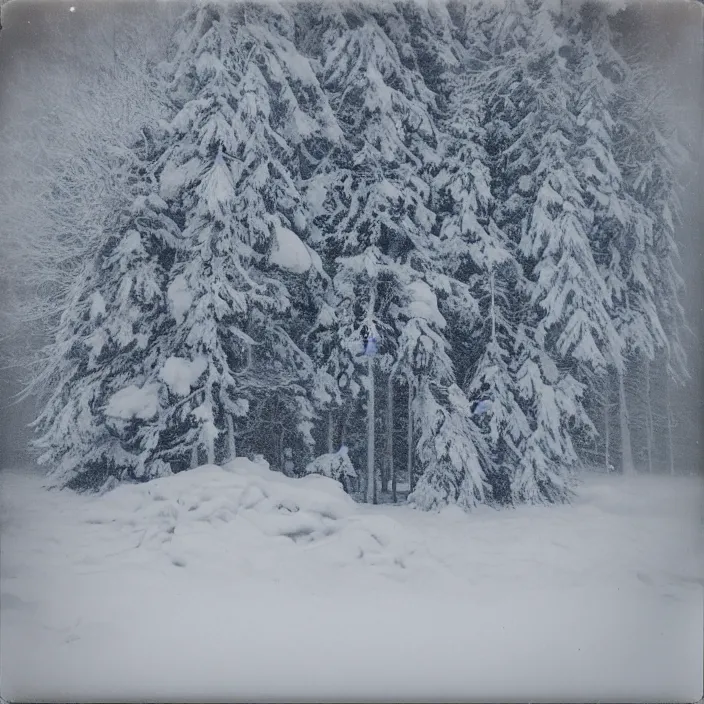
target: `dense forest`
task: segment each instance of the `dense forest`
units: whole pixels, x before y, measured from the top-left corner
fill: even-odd
[[[577,467],[597,465],[612,471],[673,471],[674,390],[686,383],[684,292],[676,235],[682,215],[678,165],[688,158],[657,99],[653,75],[620,49],[605,5],[521,1],[451,3],[237,4],[198,3],[182,16],[161,60],[132,64],[105,78],[103,90],[121,99],[108,105],[91,140],[76,140],[59,120],[50,176],[31,215],[15,208],[17,227],[42,217],[52,235],[18,250],[35,295],[18,315],[46,330],[48,342],[30,361],[26,395],[42,399],[34,444],[56,485],[95,490],[259,454],[275,468],[297,476],[316,471],[340,480],[349,492],[370,502],[406,499],[420,508],[568,501]]]

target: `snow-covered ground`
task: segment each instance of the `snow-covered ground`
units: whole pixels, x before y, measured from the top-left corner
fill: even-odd
[[[137,486],[121,487],[99,498],[43,490],[36,475],[2,472],[0,682],[3,696],[12,701],[109,700],[405,700],[695,701],[702,694],[702,485],[697,478],[587,476],[574,505],[497,511],[422,513],[405,506],[359,507],[331,480],[316,475],[294,481],[242,459],[223,469],[211,466]]]

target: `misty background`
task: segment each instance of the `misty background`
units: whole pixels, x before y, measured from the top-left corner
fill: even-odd
[[[58,100],[74,101],[77,106],[90,97],[88,90],[95,72],[104,71],[109,77],[110,66],[120,60],[122,47],[139,43],[147,56],[158,62],[183,8],[178,2],[32,2],[17,0],[3,6],[0,39],[0,139],[11,139],[14,125],[26,123],[52,112]],[[613,25],[623,36],[623,52],[644,55],[661,76],[672,122],[677,126],[683,143],[698,160],[683,167],[681,177],[685,185],[684,220],[678,234],[683,274],[687,285],[685,305],[692,334],[685,339],[692,381],[677,393],[675,401],[683,411],[676,433],[677,465],[702,470],[701,428],[704,417],[704,214],[704,145],[704,5],[693,2],[631,3],[614,11]],[[32,461],[26,446],[32,434],[28,427],[36,411],[31,401],[17,402],[14,397],[22,388],[16,369],[4,362],[0,371],[0,467],[27,465]],[[42,342],[28,325],[18,332],[5,323],[0,331],[0,357],[4,360]],[[0,299],[5,310],[10,304],[10,291],[17,288],[11,268],[0,267]],[[7,236],[2,227],[3,216],[14,203],[0,201],[0,245]],[[62,88],[47,92],[45,86],[55,77],[62,79]],[[25,167],[0,161],[0,171]]]

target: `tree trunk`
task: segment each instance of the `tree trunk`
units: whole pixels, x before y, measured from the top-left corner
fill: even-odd
[[[212,438],[208,438],[206,446],[207,454],[207,464],[211,465],[215,464],[215,452],[214,443]]]
[[[350,412],[350,405],[347,403],[341,407],[340,414],[339,433],[340,431],[340,445],[346,445],[346,436],[347,426],[349,418]]]
[[[191,461],[190,459],[191,469],[198,467],[198,444],[196,443],[192,446],[191,455]]]
[[[670,474],[675,475],[674,451],[673,444],[673,420],[672,407],[670,397],[670,381],[668,377],[666,381],[666,403],[667,425],[668,460]]]
[[[628,415],[624,379],[625,370],[617,370],[619,390],[619,413],[621,440],[621,450],[622,472],[626,475],[631,475],[635,473],[633,461]]]
[[[491,311],[491,321],[492,327],[491,338],[492,342],[496,342],[496,318],[495,311],[494,278],[494,271],[493,266],[490,273],[490,277]]]
[[[351,406],[350,403],[343,403],[339,412],[339,438],[340,446],[347,445],[347,428],[350,416],[352,412],[357,410],[357,405]],[[364,484],[365,475],[360,471],[351,482],[357,492],[362,492]]]
[[[610,448],[610,404],[608,380],[608,375],[606,381],[605,397],[603,406],[604,418],[604,452],[605,472],[610,473],[610,456],[609,452]]]
[[[277,442],[277,454],[279,458],[279,468],[283,473],[286,461],[285,452],[285,441],[286,431],[282,430],[278,437]]]
[[[229,456],[229,460],[234,460],[236,456],[236,445],[234,433],[234,426],[232,416],[228,414],[227,417],[228,442]]]
[[[408,393],[407,422],[407,470],[409,489],[409,495],[413,490],[413,416],[412,412],[413,390],[412,377],[410,372],[407,377]]]
[[[646,445],[648,468],[648,473],[653,474],[653,464],[652,459],[654,440],[653,420],[651,396],[650,381],[650,362],[647,358],[645,361],[645,393],[646,415],[646,431],[647,429]]]
[[[386,446],[386,465],[387,469],[383,488],[384,492],[388,492],[388,485],[390,480],[392,489],[392,500],[396,504],[396,481],[394,468],[393,447],[393,375],[390,374],[387,381],[387,391]]]
[[[332,408],[327,411],[327,452],[330,454],[334,452],[334,414]]]
[[[375,391],[373,361],[373,356],[367,357],[368,371],[368,388],[367,411],[367,478],[366,497],[368,503],[376,503],[375,450]]]

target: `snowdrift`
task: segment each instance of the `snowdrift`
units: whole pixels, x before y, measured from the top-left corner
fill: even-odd
[[[136,485],[122,485],[88,503],[82,521],[87,526],[105,526],[112,536],[132,537],[135,552],[155,552],[159,560],[165,558],[176,566],[199,565],[206,569],[210,559],[225,556],[233,562],[259,560],[268,565],[274,562],[274,554],[280,566],[289,561],[293,570],[303,548],[326,554],[323,563],[332,566],[359,560],[365,564],[402,566],[419,547],[408,538],[399,524],[388,517],[365,515],[337,481],[320,475],[292,478],[271,470],[266,461],[254,462],[243,457],[222,466],[210,465]]]

